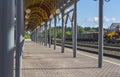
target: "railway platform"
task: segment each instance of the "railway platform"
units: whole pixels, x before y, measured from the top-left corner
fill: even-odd
[[[87,52],[79,51],[78,49],[77,54],[77,58],[73,58],[72,53],[73,55],[72,49],[66,48],[65,49],[65,53],[61,53],[61,47],[59,46],[55,47],[57,48],[55,51],[53,45],[50,49],[48,46],[44,46],[41,44],[37,44],[31,41],[26,41],[25,44],[23,56],[23,61],[22,76],[25,77],[120,77],[120,61],[116,59],[105,57],[104,58],[103,64],[103,68],[98,68],[98,63],[97,56],[96,54],[92,54]]]

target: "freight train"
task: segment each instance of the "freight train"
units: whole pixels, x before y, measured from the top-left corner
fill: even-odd
[[[112,23],[108,30],[106,31],[108,32],[104,32],[104,41],[108,43],[120,43],[120,23]],[[80,41],[98,41],[98,32],[86,32],[88,33],[83,33],[78,35],[77,40]],[[72,40],[72,36],[67,36],[66,34],[66,40]]]
[[[98,41],[98,32],[86,32],[88,33],[83,33],[78,35],[77,38],[78,41]],[[72,40],[72,36],[67,36],[66,34],[66,40]]]

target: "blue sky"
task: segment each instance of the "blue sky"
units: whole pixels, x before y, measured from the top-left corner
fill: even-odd
[[[86,0],[81,0],[78,2],[77,15],[77,24],[83,26],[83,27],[87,26],[96,27],[98,26],[98,2],[100,1]],[[110,24],[114,22],[114,23],[118,22],[116,23],[120,22],[120,8],[119,10],[120,6],[120,0],[110,0],[110,2],[105,2],[104,0],[104,28],[108,28],[110,25]]]

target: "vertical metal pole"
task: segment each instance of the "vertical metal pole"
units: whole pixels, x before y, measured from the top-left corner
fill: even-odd
[[[38,34],[39,32],[38,37],[39,35],[39,41],[41,45],[41,26],[40,26],[39,30]]]
[[[32,34],[31,32],[30,36],[31,42],[32,40]]]
[[[35,31],[35,44],[36,42],[36,29]]]
[[[56,34],[57,36],[56,31],[56,15],[54,15],[54,50],[56,50]]]
[[[36,42],[36,34],[34,30],[34,42]]]
[[[35,32],[33,32],[33,40],[35,43]]]
[[[47,23],[43,26],[45,26],[45,44],[43,45],[47,46]]]
[[[0,76],[3,77],[3,75],[2,71],[4,70],[3,65],[3,63],[2,62],[4,57],[3,56],[3,51],[2,47],[3,49],[2,45],[3,47],[2,42],[3,40],[2,39],[4,38],[0,38]],[[2,12],[3,8],[2,10],[3,4],[3,0],[0,0],[0,33],[1,37],[3,36],[2,33]]]
[[[35,35],[35,43],[36,41],[36,29],[34,33]]]
[[[0,0],[0,77],[13,77],[13,73],[14,57],[14,29],[15,25],[14,27],[15,23],[14,21],[15,13],[15,0]]]
[[[74,38],[73,39],[73,57],[76,58],[77,45],[77,1],[75,0],[74,7],[74,24],[73,28],[74,26],[73,30],[74,28],[73,32],[74,30],[73,34]]]
[[[39,40],[40,45],[41,43],[41,26],[40,26],[38,34]]]
[[[43,30],[43,27],[41,25],[41,36],[43,36],[43,32],[42,34]],[[42,42],[43,37],[41,37],[41,43],[43,46],[43,40]]]
[[[34,31],[34,42],[36,42],[36,31]]]
[[[42,45],[42,25],[40,28],[40,36],[41,34],[40,41]]]
[[[16,34],[17,32],[16,37],[17,41],[16,46],[16,70],[15,74],[16,72],[15,77],[22,77],[22,54],[23,50],[24,38],[24,4],[23,0],[16,0],[16,2],[17,10],[16,8],[17,12],[16,14],[17,20],[17,25],[16,32],[17,30]]]
[[[48,26],[46,21],[46,46],[48,43]]]
[[[101,68],[102,68],[103,64],[103,0],[99,0],[99,52],[98,63],[98,67]]]
[[[40,28],[38,28],[37,31],[37,43],[41,42],[39,41],[40,37],[39,39],[39,34]]]
[[[51,21],[50,19],[49,28],[49,48],[51,48]]]
[[[34,43],[34,32],[32,32],[32,37]]]
[[[33,38],[34,40],[33,34],[32,32],[32,41],[34,41]]]
[[[35,42],[35,32],[33,32],[33,42]]]
[[[32,41],[34,41],[34,31],[32,34]]]
[[[33,43],[34,41],[34,31],[33,33]]]
[[[64,32],[65,30],[64,35],[64,45],[66,40],[66,35],[67,23],[65,23],[65,27]]]
[[[42,31],[42,25],[41,27],[40,31],[41,29],[40,35],[41,33],[41,45],[42,43],[43,34]]]
[[[38,43],[38,30],[37,28],[35,32],[36,34],[36,43]]]
[[[42,35],[44,35],[44,32],[43,27],[45,26],[42,26]],[[44,42],[44,38],[42,36],[42,46]]]
[[[73,21],[71,23],[72,29],[71,27],[72,37],[72,47],[74,47],[74,39],[73,41],[74,37],[74,34],[73,36],[74,32]]]
[[[31,36],[31,42],[32,40],[32,32],[30,36]]]
[[[37,29],[35,29],[35,42],[37,42],[37,34],[36,36]]]
[[[44,47],[45,45],[46,33],[45,24],[44,27]]]
[[[3,70],[2,67],[3,66],[2,59],[3,59],[2,52],[3,54],[2,49],[2,39],[1,37],[0,39],[0,76],[2,77],[2,74],[1,74]],[[0,0],[0,34],[2,38],[3,35],[2,34],[2,12],[3,8],[2,10],[3,4],[3,0]]]
[[[62,45],[61,52],[64,53],[65,42],[65,38],[64,40],[65,36],[65,32],[64,21],[64,11],[62,9]]]

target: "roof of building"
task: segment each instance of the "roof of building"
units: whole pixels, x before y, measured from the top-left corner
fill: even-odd
[[[119,25],[120,27],[120,23],[112,23],[111,26],[118,26]]]
[[[26,29],[31,30],[33,30],[39,26],[43,25],[44,23],[45,25],[45,21],[47,21],[55,16],[53,15],[55,14],[61,10],[65,9],[71,6],[75,1],[76,0],[25,0],[25,6],[24,10],[25,16],[25,21]]]

